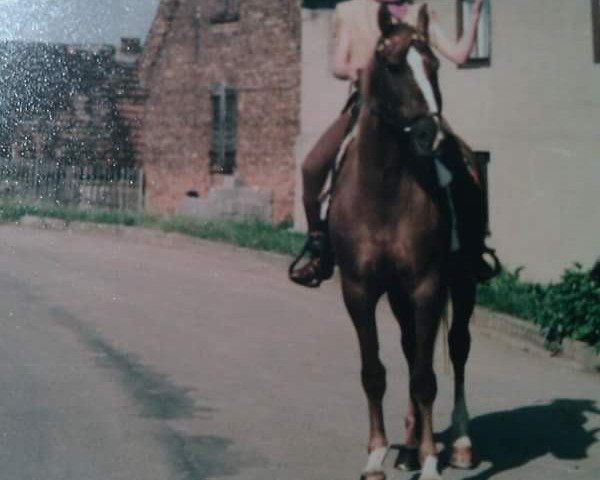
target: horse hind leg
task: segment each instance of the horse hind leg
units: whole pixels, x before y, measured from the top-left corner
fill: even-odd
[[[342,285],[344,300],[358,336],[361,358],[361,375],[362,383],[368,402],[370,428],[368,446],[368,459],[367,464],[361,476],[365,480],[385,480],[385,475],[382,464],[388,449],[388,443],[385,431],[382,402],[386,387],[386,371],[379,357],[379,346],[375,318],[375,308],[379,295],[372,292],[365,286],[359,283],[343,279]]]
[[[452,326],[448,337],[451,362],[453,366],[455,379],[454,406],[452,417],[452,423],[453,443],[450,464],[453,468],[468,469],[473,468],[474,463],[472,443],[469,434],[469,415],[466,402],[465,385],[465,366],[470,352],[471,338],[469,330],[469,322],[473,312],[475,302],[476,286],[474,282],[468,279],[454,284],[451,292],[453,308],[453,317]]]

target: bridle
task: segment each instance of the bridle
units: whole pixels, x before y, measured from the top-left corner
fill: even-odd
[[[413,131],[416,124],[420,123],[427,120],[433,120],[436,124],[441,121],[442,118],[440,113],[431,113],[419,115],[409,119],[399,119],[397,115],[386,109],[383,109],[376,105],[370,105],[370,111],[383,121],[387,125],[396,129],[401,133],[410,135]],[[438,122],[436,122],[437,118]]]
[[[404,135],[411,136],[414,132],[415,126],[420,123],[430,121],[434,123],[438,129],[441,129],[443,124],[440,112],[422,114],[411,118],[401,118],[394,112],[384,106],[383,107],[379,104],[374,103],[369,106],[370,111],[380,119],[385,124]],[[382,53],[391,40],[382,38],[379,42],[375,52],[375,61],[385,69],[390,72],[398,71],[399,66],[389,61],[387,57]],[[407,48],[408,49],[414,46],[420,53],[425,49],[428,43],[425,37],[419,33],[414,33]]]

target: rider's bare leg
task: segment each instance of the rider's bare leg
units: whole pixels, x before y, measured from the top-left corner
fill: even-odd
[[[335,121],[329,126],[308,154],[302,166],[303,188],[303,200],[309,231],[313,231],[319,229],[321,221],[321,214],[320,216],[321,205],[319,199],[328,174],[333,165],[339,148],[342,143],[351,118],[350,113],[346,112],[337,117]]]
[[[351,120],[351,112],[344,112],[333,122],[320,138],[307,156],[302,166],[303,186],[303,201],[307,220],[309,235],[307,246],[311,254],[311,258],[303,267],[295,268],[302,255],[290,266],[290,277],[293,281],[302,285],[314,287],[319,286],[322,279],[329,278],[333,270],[333,260],[321,257],[330,256],[325,222],[321,218],[321,203],[319,198],[328,175],[335,161],[339,149],[344,139]]]

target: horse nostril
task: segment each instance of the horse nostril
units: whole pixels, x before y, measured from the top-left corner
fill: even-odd
[[[437,118],[433,116],[425,116],[414,123],[411,130],[412,140],[415,152],[419,155],[426,156],[430,155],[438,149],[445,137],[443,130]]]

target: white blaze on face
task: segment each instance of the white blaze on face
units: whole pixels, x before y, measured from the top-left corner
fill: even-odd
[[[432,86],[426,74],[422,56],[414,47],[410,47],[407,56],[407,61],[412,70],[416,82],[424,96],[429,108],[430,113],[439,113],[439,108],[436,101]]]
[[[407,54],[407,62],[413,72],[413,76],[427,103],[429,109],[429,113],[434,114],[439,114],[440,112],[436,99],[432,85],[426,73],[422,55],[417,51],[415,47],[410,47]],[[438,127],[438,131],[432,147],[436,151],[444,136],[440,124],[439,118],[435,115],[434,119]]]

